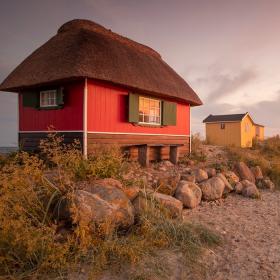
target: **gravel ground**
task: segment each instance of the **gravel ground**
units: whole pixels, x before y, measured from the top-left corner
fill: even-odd
[[[203,224],[216,231],[222,236],[223,241],[221,245],[208,253],[203,261],[207,266],[207,280],[265,280],[267,279],[280,280],[280,192],[275,192],[263,191],[261,200],[256,200],[247,198],[234,194],[229,195],[227,198],[218,202],[204,203],[196,209],[184,211],[185,219]]]

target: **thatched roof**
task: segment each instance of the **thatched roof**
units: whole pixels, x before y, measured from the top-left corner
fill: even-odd
[[[203,103],[192,89],[176,72],[163,61],[158,53],[152,49],[115,33],[93,22],[86,20],[73,20],[59,27],[58,33],[24,60],[4,81],[0,86],[0,90],[16,92],[27,88],[40,86],[62,81],[66,81],[85,77],[108,82],[128,88],[160,96],[167,96],[188,102],[192,105],[200,105]]]

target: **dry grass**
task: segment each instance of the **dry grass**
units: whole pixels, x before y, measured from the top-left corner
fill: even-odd
[[[276,136],[267,139],[262,142],[256,142],[255,140],[253,147],[250,149],[244,149],[233,147],[227,149],[230,161],[229,162],[230,165],[234,164],[234,162],[238,161],[242,161],[246,162],[250,166],[257,166],[257,165],[261,167],[265,175],[270,177],[275,183],[277,188],[280,188],[280,136]]]
[[[206,159],[206,155],[203,150],[203,143],[204,145],[201,135],[198,133],[194,134],[193,134],[191,138],[191,153],[190,155],[186,155],[183,159],[180,160],[181,163],[188,163],[189,160],[191,160],[195,162],[196,163],[201,162],[205,162],[207,158]]]
[[[41,147],[43,156],[33,155],[24,152],[20,152],[9,159],[5,159],[0,171],[0,278],[8,279],[53,278],[59,276],[64,277],[70,271],[76,270],[86,264],[90,266],[94,276],[108,268],[120,270],[124,264],[128,265],[140,263],[143,257],[149,257],[152,263],[158,264],[155,254],[157,250],[166,249],[181,252],[186,262],[194,263],[198,254],[206,247],[218,244],[219,238],[207,229],[177,220],[171,220],[166,212],[153,201],[147,200],[149,207],[140,217],[137,223],[127,232],[112,232],[106,236],[101,229],[96,228],[94,234],[90,233],[87,228],[79,225],[69,227],[64,234],[60,234],[60,222],[55,219],[54,210],[64,198],[71,199],[77,180],[95,178],[112,177],[119,178],[128,168],[119,151],[114,147],[111,151],[108,149],[88,160],[84,160],[79,149],[79,144],[67,145],[62,144],[63,139],[54,134],[50,134],[49,139],[42,142]],[[51,179],[45,174],[51,174]]]

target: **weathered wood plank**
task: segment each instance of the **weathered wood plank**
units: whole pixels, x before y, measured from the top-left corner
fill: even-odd
[[[25,151],[37,151],[39,150],[40,140],[42,139],[46,139],[49,132],[44,133],[40,132],[36,133],[37,132],[32,133],[19,133],[19,148]],[[83,139],[83,133],[81,132],[60,132],[62,133],[57,133],[58,136],[62,136],[64,137],[64,141],[62,141],[66,144],[70,144],[74,142],[74,140],[79,140],[82,147]]]

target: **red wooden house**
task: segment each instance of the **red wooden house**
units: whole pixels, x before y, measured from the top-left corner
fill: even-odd
[[[202,105],[201,100],[186,82],[172,69],[165,63],[157,52],[150,48],[115,33],[93,22],[86,20],[73,20],[60,27],[57,34],[23,61],[3,82],[0,86],[1,91],[19,92],[19,142],[21,147],[26,150],[33,150],[38,147],[39,139],[46,136],[49,126],[53,126],[58,132],[63,134],[66,141],[80,140],[85,155],[93,151],[97,143],[107,144],[116,143],[129,148],[132,157],[137,155],[137,150],[141,154],[150,155],[150,159],[164,158],[178,149],[181,155],[188,152],[190,148],[190,112],[191,106]]]

